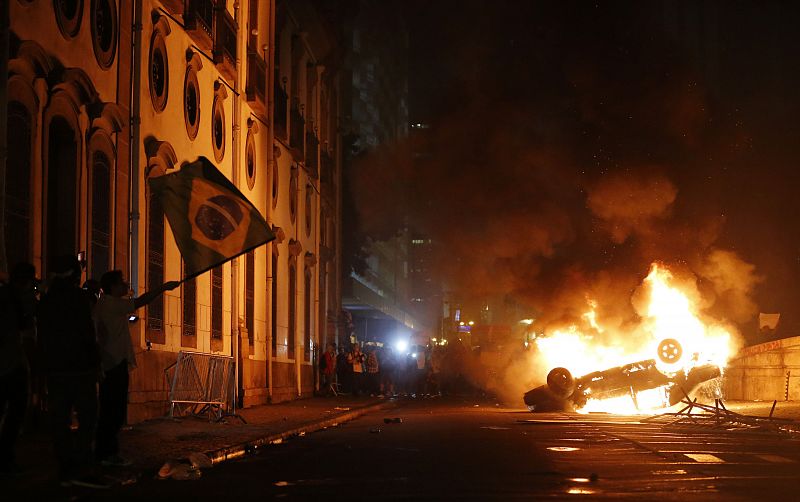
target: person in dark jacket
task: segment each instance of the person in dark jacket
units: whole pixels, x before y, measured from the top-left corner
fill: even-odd
[[[9,284],[0,283],[0,475],[17,475],[23,472],[16,463],[15,448],[27,407],[28,397],[29,365],[23,344],[22,333],[33,329],[36,304],[36,271],[32,264],[22,263],[15,266],[11,271]]]
[[[339,385],[339,391],[345,393],[350,393],[352,390],[352,367],[347,360],[347,353],[343,347],[340,346],[336,361],[336,369],[337,381]]]
[[[102,487],[91,477],[92,445],[96,426],[98,408],[97,395],[97,385],[100,366],[99,353],[92,316],[92,300],[89,293],[79,287],[82,270],[79,261],[73,256],[62,256],[54,260],[53,276],[47,291],[40,303],[38,317],[39,336],[47,380],[49,412],[51,416],[53,437],[61,484],[94,487]],[[79,425],[75,439],[71,430],[73,407],[76,413]]]
[[[95,325],[100,351],[101,367],[103,376],[99,388],[99,412],[95,452],[96,458],[102,465],[124,467],[128,466],[132,463],[119,455],[119,433],[126,420],[129,382],[129,369],[136,367],[136,359],[129,329],[129,318],[138,309],[146,305],[163,293],[180,285],[179,281],[170,281],[149,292],[135,298],[129,297],[130,287],[120,270],[112,270],[103,274],[100,283],[103,292],[94,308]]]

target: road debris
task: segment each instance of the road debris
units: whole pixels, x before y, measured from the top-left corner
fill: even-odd
[[[680,402],[686,406],[676,413],[666,413],[644,418],[641,422],[662,423],[666,426],[692,426],[720,428],[732,431],[751,431],[776,433],[794,436],[800,435],[800,422],[794,420],[777,418],[773,416],[777,400],[773,404],[769,417],[763,417],[740,414],[727,409],[722,399],[715,399],[713,405],[700,403],[695,399],[691,401],[685,393],[684,399]]]
[[[157,474],[157,479],[194,480],[198,479],[202,476],[202,472],[191,464],[175,462],[166,462],[159,470]]]
[[[208,468],[212,467],[213,463],[211,459],[206,455],[202,453],[196,452],[189,455],[188,459],[191,464],[195,469]]]

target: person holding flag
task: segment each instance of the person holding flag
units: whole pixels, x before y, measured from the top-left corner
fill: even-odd
[[[271,241],[276,237],[256,207],[206,158],[201,156],[195,162],[183,164],[179,170],[158,176],[149,178],[150,193],[162,207],[184,262],[185,276],[182,281],[188,280]],[[237,383],[240,377],[238,365],[238,346],[235,339],[231,349],[237,366],[235,372]]]
[[[170,281],[136,298],[129,297],[130,289],[120,270],[113,270],[102,274],[100,283],[103,293],[98,300],[93,313],[99,348],[102,376],[99,387],[99,412],[95,448],[95,458],[104,466],[130,466],[130,462],[119,455],[118,435],[127,417],[127,406],[129,379],[129,369],[136,367],[136,359],[129,329],[129,325],[135,311],[144,306],[166,291],[174,289],[180,285],[180,281]]]

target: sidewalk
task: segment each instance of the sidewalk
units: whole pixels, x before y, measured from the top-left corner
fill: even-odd
[[[244,421],[236,417],[228,417],[220,422],[214,422],[202,417],[159,418],[136,424],[123,430],[120,435],[121,455],[134,463],[125,470],[134,475],[154,475],[165,462],[184,460],[192,453],[204,453],[216,463],[240,456],[257,447],[343,423],[368,413],[390,410],[398,405],[398,401],[376,398],[339,396],[334,398],[317,397],[270,405],[262,405],[237,411]],[[0,478],[0,492],[25,493],[26,497],[46,486],[49,492],[56,487],[56,466],[50,439],[45,433],[22,436],[18,445],[18,463],[27,472],[19,478]]]

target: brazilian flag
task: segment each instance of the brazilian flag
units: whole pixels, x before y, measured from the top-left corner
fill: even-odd
[[[195,162],[185,165],[176,172],[149,179],[152,196],[158,198],[163,208],[186,266],[187,278],[195,276],[264,244],[275,238],[267,223],[253,204],[205,157],[199,157]]]

